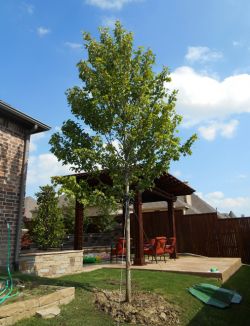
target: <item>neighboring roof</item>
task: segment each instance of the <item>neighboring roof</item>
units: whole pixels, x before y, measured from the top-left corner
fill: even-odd
[[[185,210],[185,215],[195,214],[212,213],[216,212],[216,209],[215,209],[202,199],[198,196],[195,194],[190,194],[192,195],[184,196],[178,196],[176,201],[174,205],[176,210],[181,209]],[[168,206],[166,201],[161,201],[159,202],[152,202],[144,203],[143,206],[143,211],[165,210],[167,210]],[[188,198],[186,197],[191,197],[187,200]]]
[[[229,215],[229,217],[233,218],[237,218],[237,217],[234,213],[233,211],[230,211],[228,215]]]
[[[37,204],[37,200],[30,196],[26,197],[25,196],[24,205],[24,215],[28,220],[31,219],[32,219],[32,212],[36,210],[38,206]],[[69,202],[66,196],[64,195],[60,195],[58,199],[58,205],[61,209],[63,206],[67,206],[68,202]]]
[[[174,206],[176,210],[185,209],[185,215],[198,214],[213,213],[217,212],[218,218],[231,218],[230,214],[223,213],[225,214],[220,213],[214,208],[194,193],[189,196],[191,197],[188,204],[186,196],[178,196]],[[166,201],[160,201],[156,202],[143,202],[142,207],[143,212],[164,211],[168,210],[168,205]],[[37,207],[36,200],[31,197],[25,197],[25,215],[28,219],[32,217],[31,212]],[[93,217],[100,215],[100,210],[96,207],[86,207],[85,211],[85,215]],[[67,198],[63,195],[59,197],[59,207],[63,207],[63,205],[67,205]],[[114,215],[122,214],[122,210],[120,207],[117,212],[114,212]]]
[[[31,134],[33,134],[45,131],[50,130],[50,127],[35,119],[29,116],[14,108],[8,104],[0,100],[0,115],[18,122],[26,128],[30,133]]]
[[[32,217],[32,213],[37,207],[37,201],[33,198],[29,196],[24,199],[24,215],[27,219],[31,219]]]
[[[192,214],[211,213],[216,212],[216,209],[214,208],[198,196],[196,194],[192,194],[191,197],[191,201],[190,203],[186,202],[185,197],[181,196],[177,198],[177,201],[175,205],[176,208],[181,207],[186,207],[186,214]]]

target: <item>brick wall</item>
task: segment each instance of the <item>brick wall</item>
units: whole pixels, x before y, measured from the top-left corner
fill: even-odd
[[[18,216],[19,201],[21,181],[21,175],[23,160],[25,137],[25,130],[19,125],[13,122],[0,117],[0,267],[5,266],[7,254],[7,230],[5,222],[4,224],[5,217],[11,226],[11,261],[13,264],[14,254],[14,249]]]

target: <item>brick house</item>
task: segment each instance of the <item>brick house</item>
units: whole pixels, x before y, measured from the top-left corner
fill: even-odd
[[[50,127],[26,115],[0,100],[0,267],[4,267],[6,263],[7,251],[7,229],[6,220],[11,226],[11,260],[12,266],[18,268],[18,262],[20,246],[20,241],[23,213],[23,204],[24,200],[29,148],[30,136],[33,134],[49,130]]]

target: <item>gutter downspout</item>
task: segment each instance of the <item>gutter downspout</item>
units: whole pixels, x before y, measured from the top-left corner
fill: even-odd
[[[19,256],[20,250],[21,232],[23,217],[24,200],[25,194],[26,179],[27,173],[28,163],[29,149],[30,139],[30,135],[32,131],[37,129],[37,125],[34,125],[33,129],[32,130],[25,134],[24,151],[22,168],[21,175],[20,192],[19,201],[18,216],[16,234],[14,252],[14,270],[18,271],[19,269]]]

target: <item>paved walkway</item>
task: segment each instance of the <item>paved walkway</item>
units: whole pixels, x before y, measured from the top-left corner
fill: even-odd
[[[191,274],[208,277],[219,278],[224,282],[230,278],[241,266],[241,262],[240,258],[216,258],[199,256],[189,255],[180,255],[178,259],[174,260],[167,259],[166,264],[163,260],[157,263],[149,261],[146,265],[142,266],[132,266],[132,269],[149,270],[155,271],[170,272],[184,273]],[[103,268],[125,268],[125,263],[114,263],[110,264],[86,265],[83,268],[83,272],[88,272]],[[214,272],[210,272],[211,267],[216,267],[218,271]]]

